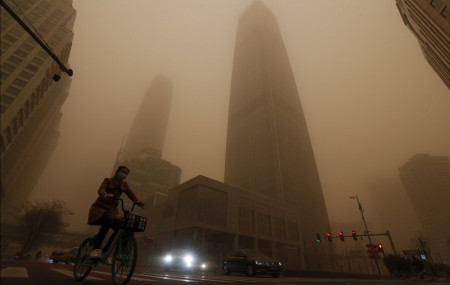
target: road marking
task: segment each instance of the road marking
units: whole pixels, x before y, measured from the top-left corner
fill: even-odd
[[[149,282],[158,281],[156,280],[144,278],[141,278],[132,276],[131,279],[137,281],[151,281]],[[109,272],[95,271],[91,271],[94,273],[107,275],[111,275],[111,273]]]
[[[151,274],[147,273],[139,274],[138,273],[134,275],[145,276],[161,279],[164,280],[170,280],[187,282],[196,283],[200,280],[196,280],[188,279],[193,277],[179,275],[177,276],[168,275],[164,274]]]
[[[52,269],[52,270],[62,274],[70,277],[73,278],[73,271],[64,269]],[[96,277],[90,276],[89,275],[84,279],[87,280],[102,280],[104,279]]]
[[[6,267],[0,271],[0,277],[4,278],[7,277],[24,278],[28,278],[27,270],[25,268],[21,267]]]

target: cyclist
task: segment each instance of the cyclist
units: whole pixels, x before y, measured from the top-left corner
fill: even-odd
[[[119,198],[123,192],[134,202],[139,206],[143,207],[144,203],[138,200],[138,199],[134,193],[129,187],[126,181],[126,178],[130,171],[128,167],[124,166],[119,166],[113,177],[104,179],[98,190],[98,197],[89,209],[88,225],[101,225],[93,249],[90,254],[90,258],[101,258],[103,253],[107,251],[117,232],[117,227],[114,220],[118,217],[118,208],[119,202],[115,198]],[[103,250],[100,247],[110,228],[113,228],[114,233],[110,238]]]

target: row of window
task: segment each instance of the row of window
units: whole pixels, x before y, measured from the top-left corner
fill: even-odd
[[[40,102],[48,88],[53,82],[52,77],[54,70],[50,67],[47,71],[47,75],[41,83],[35,90],[28,99],[23,106],[9,123],[4,131],[1,135],[0,144],[0,149],[2,154],[6,151],[7,147],[11,144],[15,137],[23,126],[25,121],[27,120]],[[2,96],[3,99],[3,93]]]
[[[271,217],[267,214],[257,212],[255,220],[255,211],[241,207],[240,206],[238,216],[238,221],[239,230],[246,232],[255,232],[259,235],[263,235],[270,236],[273,234],[274,238],[282,240],[299,241],[299,233],[297,223],[293,221],[287,221],[281,218],[277,217]]]
[[[441,10],[440,13],[441,16],[447,19],[449,18],[450,12],[450,7],[445,5]],[[437,8],[438,6],[441,2],[441,0],[431,0],[430,4],[433,8]]]

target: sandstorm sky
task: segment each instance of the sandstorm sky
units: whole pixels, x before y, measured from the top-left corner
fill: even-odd
[[[74,72],[70,94],[63,107],[59,142],[30,199],[63,199],[74,212],[73,229],[84,229],[89,207],[96,197],[98,187],[103,178],[110,175],[118,150],[123,143],[139,105],[153,77],[162,73],[173,81],[172,107],[162,158],[182,168],[182,182],[201,174],[223,182],[228,104],[236,29],[239,15],[252,2],[245,0],[97,0],[87,1],[75,0],[73,5],[77,12],[74,30],[74,38],[69,63]],[[361,228],[361,220],[355,202],[347,197],[357,194],[366,209],[366,217],[371,227],[380,231],[386,231],[386,225],[378,223],[371,185],[388,180],[399,181],[397,169],[416,153],[450,156],[450,92],[425,60],[416,39],[403,23],[393,0],[263,0],[276,15],[289,57],[308,125],[331,224],[354,224]]]

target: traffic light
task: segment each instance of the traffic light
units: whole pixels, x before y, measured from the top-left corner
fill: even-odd
[[[378,244],[377,247],[378,245],[378,252],[380,252],[384,253],[384,249],[382,244]]]
[[[331,242],[332,242],[332,238],[331,233],[326,233],[328,241]]]
[[[321,243],[321,239],[320,234],[316,234],[316,241],[317,243]]]
[[[353,240],[355,240],[356,242],[357,238],[356,231],[354,230],[352,230],[352,236]]]
[[[342,232],[339,232],[339,237],[341,241],[344,241],[344,236]]]

